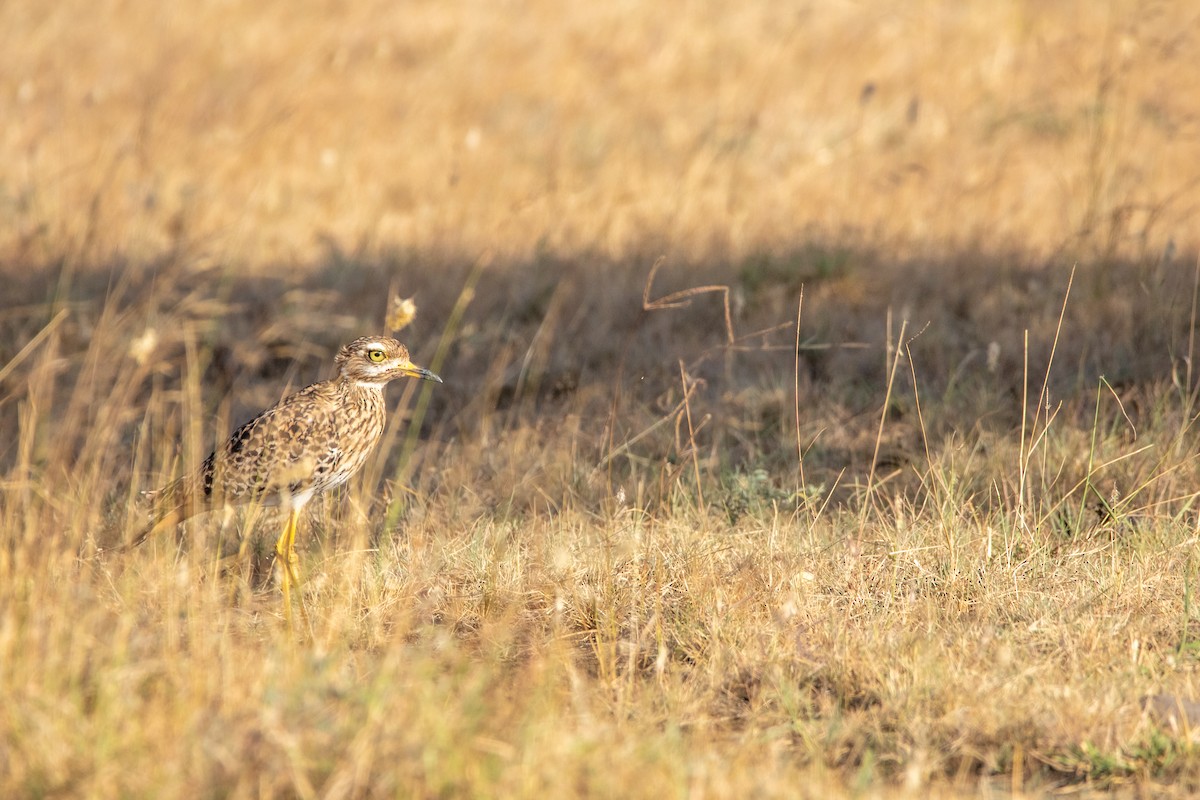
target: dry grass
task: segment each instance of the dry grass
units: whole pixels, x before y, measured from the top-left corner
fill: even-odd
[[[0,796],[751,796],[1114,792],[1188,795],[1200,787],[1195,736],[1139,709],[1143,694],[1200,697],[1197,586],[1197,174],[1200,152],[1196,13],[1178,4],[907,4],[888,12],[849,4],[511,4],[67,3],[0,3],[0,773]],[[393,422],[377,458],[348,489],[313,505],[301,533],[313,641],[288,643],[269,556],[275,518],[212,514],[133,554],[99,552],[141,524],[137,493],[199,459],[236,424],[290,388],[324,377],[337,344],[382,326],[395,287],[420,307],[404,339],[447,384],[392,389]],[[246,536],[246,558],[220,558]]]

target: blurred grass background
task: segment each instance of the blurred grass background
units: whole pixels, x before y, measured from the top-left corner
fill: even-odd
[[[1169,2],[951,4],[907,3],[883,10],[852,4],[614,3],[588,8],[550,3],[306,4],[209,2],[180,7],[121,2],[35,4],[15,2],[0,11],[9,40],[3,54],[5,251],[28,260],[63,255],[100,262],[117,252],[144,258],[183,247],[192,257],[257,265],[318,261],[339,250],[473,256],[490,248],[504,261],[588,253],[616,260],[663,251],[681,260],[735,261],[833,239],[905,253],[1008,246],[1036,255],[1157,255],[1172,238],[1180,250],[1194,248],[1196,114],[1193,12]]]
[[[1200,141],[1200,12],[1176,2],[1036,3],[527,3],[17,2],[0,3],[0,685],[0,790],[7,796],[794,796],[1119,791],[1189,794],[1200,779],[1190,730],[1139,709],[1142,694],[1195,697],[1196,319]],[[291,648],[281,627],[267,535],[235,564],[216,556],[248,531],[244,517],[212,514],[143,553],[97,555],[141,522],[136,493],[197,462],[236,424],[291,389],[328,375],[337,345],[381,328],[393,294],[417,297],[418,317],[400,338],[447,379],[419,406],[410,387],[392,389],[386,444],[358,481],[309,513],[301,533],[314,640]],[[707,285],[682,308],[647,308],[644,303]]]

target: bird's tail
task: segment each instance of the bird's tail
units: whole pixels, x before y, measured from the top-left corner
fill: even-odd
[[[205,505],[199,502],[194,487],[195,481],[193,476],[183,476],[157,490],[141,493],[150,506],[150,521],[124,549],[130,549],[144,544],[147,540],[161,532],[170,529],[184,520],[205,510]]]

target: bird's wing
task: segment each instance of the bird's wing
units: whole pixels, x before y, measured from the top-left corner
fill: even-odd
[[[286,398],[236,430],[221,449],[213,465],[213,481],[221,483],[227,498],[235,502],[263,498],[279,493],[304,491],[310,484],[318,462],[336,443],[336,430],[323,384],[317,384]]]

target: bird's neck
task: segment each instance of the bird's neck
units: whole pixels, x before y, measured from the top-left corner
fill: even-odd
[[[340,392],[352,392],[361,391],[382,393],[386,383],[375,380],[371,380],[369,376],[361,376],[345,372],[342,372],[332,378],[329,382],[335,385]]]
[[[337,388],[340,394],[354,404],[375,408],[381,412],[385,409],[384,392],[385,383],[367,381],[345,376],[341,376],[337,381]]]

